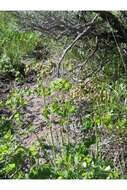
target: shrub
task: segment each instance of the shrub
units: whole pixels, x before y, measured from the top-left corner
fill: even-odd
[[[39,38],[38,34],[34,32],[27,32],[21,31],[18,25],[18,21],[10,14],[12,13],[6,13],[2,12],[4,13],[0,13],[0,26],[1,24],[0,31],[0,71],[5,72],[13,72],[20,71],[21,65],[22,65],[21,61],[25,55],[26,55],[33,50]]]

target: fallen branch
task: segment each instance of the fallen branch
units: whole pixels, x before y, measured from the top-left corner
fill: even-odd
[[[96,74],[101,70],[104,65],[108,63],[108,61],[104,62],[103,64],[103,62],[97,65],[95,69],[83,77],[80,81],[82,80],[83,81],[87,80],[86,79],[91,77]],[[75,79],[72,79],[76,82],[79,82]]]
[[[89,55],[84,62],[81,63],[77,65],[73,68],[70,70],[65,72],[64,74],[66,74],[66,75],[70,73],[71,72],[72,72],[76,69],[78,69],[76,68],[82,69],[83,66],[87,64],[87,63],[94,55],[98,49],[98,38],[96,38],[96,45],[94,49],[91,53],[90,55],[89,53]]]
[[[98,38],[96,36],[96,44],[95,48],[92,52],[87,58],[84,62],[79,65],[80,69],[82,69],[84,65],[86,65],[90,58],[91,59],[92,58],[98,49]]]
[[[58,63],[58,67],[57,70],[58,68],[57,72],[57,76],[60,77],[60,70],[61,64],[67,52],[75,45],[78,40],[86,34],[88,33],[92,26],[94,22],[98,15],[96,15],[91,22],[91,25],[90,25],[86,28],[80,33],[78,35],[68,47],[64,50],[62,55]]]

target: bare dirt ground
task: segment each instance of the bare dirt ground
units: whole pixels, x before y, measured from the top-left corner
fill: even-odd
[[[57,148],[58,152],[62,144],[64,139],[64,142],[68,142],[68,141],[75,144],[81,139],[81,134],[80,125],[78,128],[78,121],[76,125],[75,124],[76,118],[74,118],[74,122],[72,121],[70,125],[68,127],[69,130],[63,130],[63,128],[57,124],[52,125],[52,129],[50,128],[49,127],[45,119],[42,114],[42,109],[44,105],[44,101],[43,97],[37,95],[36,93],[32,93],[32,94],[28,96],[24,95],[24,97],[27,101],[28,103],[25,109],[26,110],[20,110],[23,115],[23,127],[24,133],[28,133],[27,134],[24,138],[24,136],[20,136],[20,138],[22,142],[26,147],[30,147],[33,144],[42,139],[49,148],[49,149],[53,142]],[[112,133],[104,131],[101,129],[100,133],[101,137],[101,143],[100,145],[101,149],[104,159],[108,160],[113,160],[115,167],[121,167],[121,171],[122,171],[126,170],[127,166],[126,167],[127,159],[126,152],[127,147],[126,145],[127,139],[125,139],[125,143],[122,136],[122,143],[121,141],[121,137],[114,132]],[[37,83],[36,82],[36,75],[30,75],[24,83],[19,85],[15,81],[10,79],[11,78],[0,77],[0,99],[1,101],[6,100],[8,95],[11,90],[23,88],[29,88],[33,90],[33,92],[36,88]],[[7,109],[3,110],[0,109],[0,115],[1,117],[1,113],[5,112],[6,114],[10,114]],[[89,139],[91,135],[92,134],[88,134],[88,130],[84,136],[88,136]],[[45,162],[46,161],[42,158],[41,157],[41,162]],[[111,134],[115,134],[112,137]],[[121,160],[122,160],[124,164],[122,164]],[[96,145],[94,149],[93,152],[96,148]],[[56,95],[59,96],[59,94]],[[51,135],[52,132],[52,137]]]
[[[62,127],[57,124],[53,124],[52,129],[47,125],[47,123],[42,115],[42,111],[41,111],[44,105],[44,101],[43,97],[39,96],[35,93],[32,94],[28,96],[24,95],[25,101],[26,99],[28,103],[24,110],[21,109],[20,111],[23,115],[23,129],[27,134],[23,139],[20,135],[20,138],[23,144],[27,147],[29,147],[38,140],[43,138],[46,144],[51,145],[53,142],[57,147],[62,146],[63,141],[65,142],[70,141],[74,143],[76,142],[80,135],[78,130],[73,126],[74,125],[68,126],[69,131],[69,135],[67,131],[62,129]],[[15,89],[21,89],[30,88],[34,93],[34,89],[35,91],[37,85],[36,80],[36,75],[29,75],[27,79],[23,84],[19,84],[14,80],[8,79],[4,77],[0,79],[0,98],[2,101],[7,99],[9,92]],[[30,127],[32,128],[32,132],[31,133]],[[59,94],[56,95],[59,96]],[[51,135],[52,132],[52,137]],[[61,136],[62,133],[62,138]]]

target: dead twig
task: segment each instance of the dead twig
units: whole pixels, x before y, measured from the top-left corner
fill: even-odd
[[[88,33],[92,26],[94,22],[98,15],[96,15],[91,22],[91,25],[90,25],[86,28],[80,33],[78,35],[73,41],[63,52],[62,56],[61,56],[59,61],[58,64],[57,72],[57,76],[60,77],[60,70],[61,64],[66,54],[76,43],[79,39]]]
[[[76,68],[82,69],[83,66],[87,64],[87,63],[94,55],[98,49],[98,40],[96,36],[96,45],[94,49],[91,53],[92,54],[88,54],[90,55],[86,58],[86,60],[80,64],[76,65],[75,67],[70,70],[65,72],[64,74],[66,74],[66,75],[72,72],[76,69],[78,69]]]

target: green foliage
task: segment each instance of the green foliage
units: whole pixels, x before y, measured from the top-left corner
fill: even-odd
[[[97,100],[95,105],[96,115],[97,115],[96,119],[95,119],[98,125],[102,124],[103,125],[110,128],[114,127],[117,128],[126,128],[126,119],[125,117],[127,109],[126,100],[126,92],[127,94],[126,87],[126,80],[124,79],[118,79],[120,80],[116,80],[114,83],[110,83],[110,86],[108,83],[104,83],[98,84],[98,95]],[[99,89],[100,87],[101,84],[101,89]],[[99,105],[99,106],[97,105],[98,103]]]
[[[40,166],[35,166],[31,168],[29,175],[29,179],[50,179],[52,175],[52,167],[51,166],[47,164],[44,164]]]
[[[58,104],[60,103],[56,101],[57,102],[54,102],[50,105],[49,110],[50,113],[55,113],[59,115],[60,116],[64,117],[64,118],[68,117],[68,115],[75,113],[75,108],[70,101],[66,101],[62,104]]]
[[[99,41],[99,47],[90,58],[89,58],[95,47],[95,39],[88,38],[82,39],[67,53],[62,63],[62,67],[63,73],[61,78],[55,78],[57,65],[57,53],[63,49],[63,45],[72,42],[73,37],[63,36],[61,40],[55,40],[51,37],[43,35],[41,40],[39,34],[32,31],[25,31],[21,30],[20,21],[9,12],[0,12],[0,73],[15,74],[14,89],[9,92],[7,96],[0,101],[0,178],[7,179],[117,179],[126,178],[126,164],[124,160],[127,155],[118,155],[119,163],[114,163],[114,151],[112,160],[103,158],[103,142],[106,142],[107,147],[112,146],[109,152],[109,157],[112,152],[113,148],[117,146],[117,138],[119,133],[119,146],[124,147],[126,141],[127,115],[127,80],[125,74],[125,67],[119,51],[123,44],[119,48],[114,46],[114,42],[110,45],[108,41]],[[29,96],[42,98],[43,102],[42,111],[42,120],[45,120],[46,125],[43,138],[40,133],[42,132],[43,122],[38,126],[34,126],[36,122],[32,122],[32,118],[28,123],[23,119],[29,105],[25,98]],[[32,53],[35,47],[38,43],[45,48],[50,49],[55,61],[50,58],[46,61],[37,63],[36,58],[28,60],[28,64],[24,65],[25,58]],[[32,71],[35,71],[35,78],[34,89],[29,85],[22,85],[25,83],[31,83],[31,81],[27,81],[27,77],[32,77]],[[99,32],[105,27],[105,31],[112,32],[111,27],[105,22]],[[34,143],[27,146],[24,143],[30,135]],[[92,12],[87,15],[86,20],[92,19],[97,13]],[[100,62],[105,63],[100,70],[93,72]],[[97,17],[97,24],[102,23],[104,19]],[[25,70],[26,78],[22,76],[22,70]],[[95,147],[94,152],[91,151],[92,145]],[[119,18],[120,13],[113,13]],[[88,75],[90,77],[85,80],[83,78]],[[109,136],[115,138],[111,142]],[[74,69],[72,68],[76,68],[74,72],[68,73]],[[94,76],[88,74],[92,72]],[[4,90],[0,88],[0,93]],[[113,129],[115,133],[112,134]]]
[[[87,129],[89,129],[93,128],[94,125],[92,119],[90,118],[86,118],[84,119],[83,120],[83,127]]]
[[[31,168],[29,175],[29,178],[32,179],[103,179],[114,179],[119,178],[119,173],[118,171],[114,171],[109,163],[104,162],[106,161],[99,160],[95,160],[87,154],[87,151],[84,145],[83,144],[77,145],[75,148],[69,145],[64,147],[62,157],[58,155],[55,161],[55,165],[54,166],[50,164],[45,164],[41,165]]]
[[[1,24],[0,31],[1,35],[0,36],[0,71],[5,72],[9,71],[10,72],[15,72],[20,70],[21,61],[23,57],[33,50],[38,40],[38,34],[33,32],[26,32],[20,31],[17,20],[11,14],[7,13],[3,13],[5,12],[1,13],[0,14],[0,26]]]
[[[51,82],[51,83],[50,87],[52,92],[55,91],[61,91],[62,90],[66,91],[70,90],[72,86],[71,83],[66,80],[65,80],[61,78],[57,79]]]
[[[7,102],[6,100],[6,104],[10,109],[14,110],[19,107],[19,106],[24,107],[27,105],[27,101],[23,98],[22,94],[17,91],[12,91],[14,92],[10,93],[10,97],[9,95]]]
[[[110,176],[115,177],[114,174],[116,175],[116,172],[114,172],[109,164],[102,160],[97,160],[88,155],[84,145],[78,145],[78,146],[70,148],[64,151],[64,153],[63,158],[58,158],[57,163],[57,169],[56,173],[58,176],[58,178],[67,179],[98,179],[102,178],[107,179],[105,178],[110,178]],[[108,169],[109,167],[109,171]]]
[[[59,93],[64,92],[66,95],[64,97],[60,96],[54,96],[51,103],[47,105],[42,109],[42,113],[45,117],[45,118],[49,119],[51,117],[49,116],[55,115],[59,117],[60,117],[59,122],[59,123],[63,125],[63,123],[67,123],[68,122],[70,117],[76,113],[76,108],[72,100],[68,98],[66,98],[67,94],[70,90],[72,86],[73,85],[66,80],[62,79],[57,79],[53,81],[52,81],[48,89],[46,89],[44,88],[45,91],[43,91],[43,96],[45,96],[45,97],[49,95],[49,93],[45,93],[50,91],[50,95],[54,95],[54,93]]]
[[[19,110],[25,106],[26,106],[26,102],[19,92],[15,91],[11,92],[7,100],[6,101],[1,103],[0,106],[3,110],[6,106],[6,109],[11,110],[9,115],[4,115],[3,113],[1,118],[0,119],[0,178],[6,179],[17,178],[24,178],[25,176],[25,167],[28,167],[28,171],[29,169],[30,165],[35,163],[35,153],[33,149],[28,149],[23,146],[20,137],[17,135],[21,132],[21,128],[23,124],[22,121],[22,115]],[[17,123],[18,128],[16,130],[15,127],[15,123]],[[25,166],[27,162],[28,166]]]

